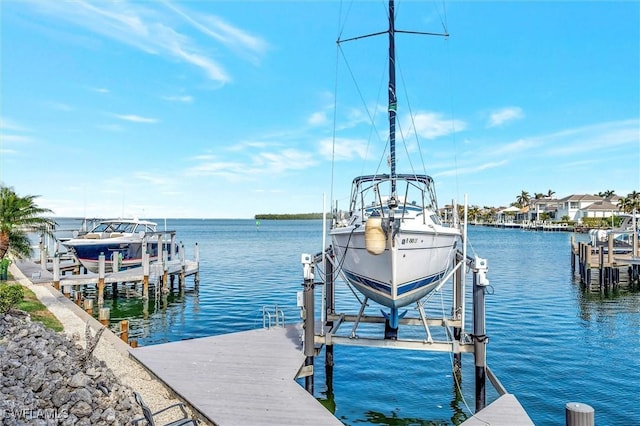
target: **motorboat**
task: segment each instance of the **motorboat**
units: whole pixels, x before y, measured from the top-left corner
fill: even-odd
[[[156,223],[136,218],[126,219],[119,218],[100,221],[86,233],[75,232],[74,237],[62,242],[63,246],[67,248],[87,270],[98,273],[99,265],[99,257],[102,253],[105,257],[105,272],[140,266],[142,262],[143,244],[145,242],[151,262],[158,259],[158,235]]]

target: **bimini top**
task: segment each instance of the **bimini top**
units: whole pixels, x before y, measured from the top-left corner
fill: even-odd
[[[395,179],[400,180],[420,182],[429,185],[433,184],[433,180],[430,176],[422,174],[397,174]],[[365,175],[354,178],[353,182],[354,186],[364,182],[380,181],[391,180],[391,176],[388,174],[378,174],[374,175]]]

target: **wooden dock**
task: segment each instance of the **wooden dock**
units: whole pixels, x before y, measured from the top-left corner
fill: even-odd
[[[640,288],[640,253],[627,252],[623,253],[615,253],[611,239],[607,247],[601,246],[595,248],[590,244],[582,242],[576,243],[572,237],[571,246],[571,265],[572,271],[579,279],[582,286],[588,291],[601,292],[623,288]]]
[[[299,376],[305,360],[301,340],[302,330],[295,326],[261,329],[131,349],[130,354],[204,417],[218,426],[289,425],[311,426],[324,425],[343,425],[294,379]]]

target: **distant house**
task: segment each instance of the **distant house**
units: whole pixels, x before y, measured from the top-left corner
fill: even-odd
[[[505,208],[501,208],[496,214],[496,222],[501,223],[507,223],[514,222],[515,216],[520,212],[520,208],[513,206]]]
[[[530,199],[530,207],[529,211],[528,220],[535,221],[539,221],[542,213],[546,213],[549,219],[555,219],[557,218],[556,214],[558,209],[558,200],[550,198],[541,198],[537,199]]]
[[[597,201],[582,210],[582,217],[588,217],[603,218],[610,217],[619,212],[618,206],[609,200],[605,200]]]
[[[581,194],[574,194],[558,200],[558,206],[557,217],[561,218],[565,216],[569,217],[569,220],[580,222],[583,217],[601,217],[603,218],[610,217],[619,213],[618,207],[614,204],[618,197],[614,197],[607,200],[601,197],[595,195]]]

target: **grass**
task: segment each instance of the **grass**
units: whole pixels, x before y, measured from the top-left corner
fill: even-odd
[[[23,286],[24,296],[22,301],[15,308],[25,311],[29,313],[32,321],[41,322],[46,327],[58,332],[63,331],[63,325],[39,300],[35,294],[29,289]],[[18,284],[9,274],[6,284]]]

